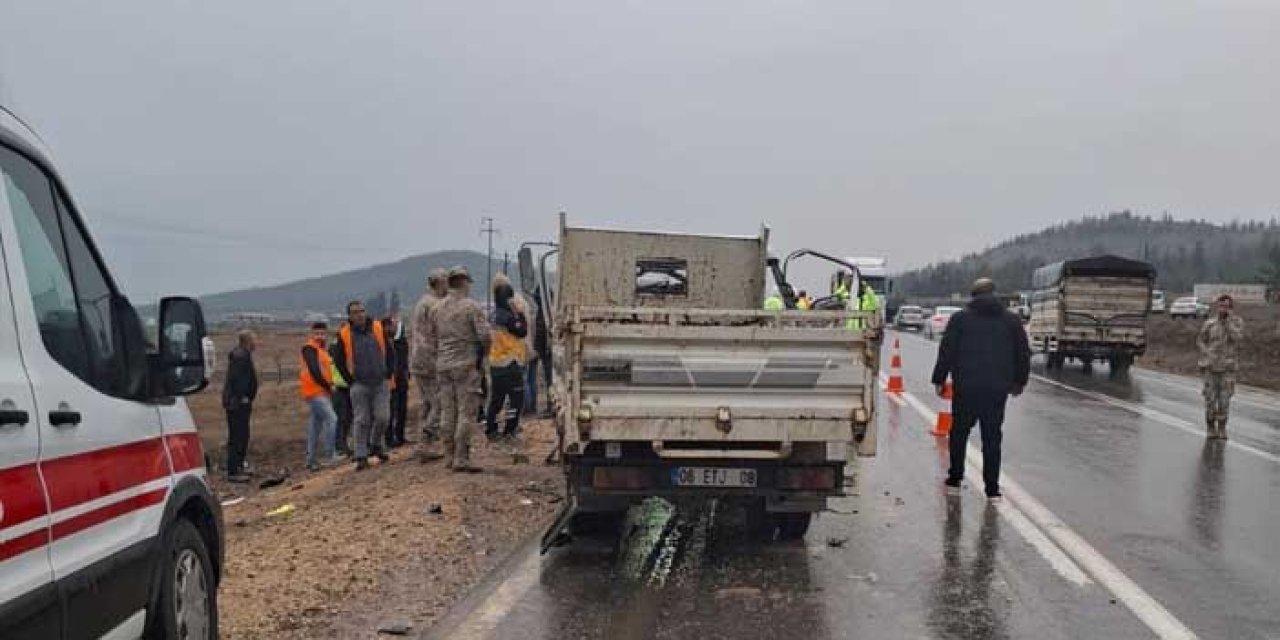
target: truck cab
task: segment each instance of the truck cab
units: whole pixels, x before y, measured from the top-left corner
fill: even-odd
[[[158,304],[157,338],[148,341],[141,317],[113,280],[48,152],[34,131],[0,106],[0,638],[192,637],[217,637],[216,589],[221,571],[223,542],[220,506],[207,485],[204,454],[191,414],[179,397],[205,388],[205,325],[199,304],[190,298],[167,298]]]

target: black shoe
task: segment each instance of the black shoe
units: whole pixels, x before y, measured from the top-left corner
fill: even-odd
[[[989,488],[986,491],[986,496],[990,499],[997,500],[1003,497],[1002,493],[998,487],[993,489]]]
[[[363,471],[369,469],[370,466],[368,462],[367,458],[358,458],[356,461],[355,471]]]
[[[321,470],[321,465],[314,463],[306,465],[306,469],[311,472],[317,472]]]
[[[390,457],[387,453],[383,452],[378,452],[380,453],[375,454],[377,458],[381,463],[386,463],[390,461]]]
[[[959,496],[961,492],[961,479],[947,478],[944,483],[947,495],[952,496]]]

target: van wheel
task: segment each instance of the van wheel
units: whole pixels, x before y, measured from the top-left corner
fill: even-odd
[[[147,634],[149,638],[193,640],[215,640],[218,630],[216,590],[210,557],[204,541],[190,520],[180,519],[174,523],[165,536],[158,587],[160,591],[156,600],[157,610]]]
[[[806,535],[811,523],[812,518],[812,514],[807,512],[799,513],[779,513],[775,515],[777,523],[779,540],[786,541],[800,540]]]

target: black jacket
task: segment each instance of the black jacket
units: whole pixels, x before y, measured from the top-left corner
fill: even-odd
[[[965,308],[950,318],[941,342],[932,378],[934,385],[944,384],[949,375],[953,381],[956,393],[1009,393],[1026,385],[1030,374],[1030,348],[1026,333],[1019,318],[1007,309],[992,295],[981,295],[973,298]]]
[[[534,332],[534,349],[539,357],[548,357],[550,353],[549,331],[541,294],[539,294],[535,297],[536,301],[536,308]]]
[[[235,409],[250,405],[256,398],[258,387],[258,381],[251,353],[238,347],[231,351],[228,357],[229,364],[223,389],[222,403],[225,409]]]

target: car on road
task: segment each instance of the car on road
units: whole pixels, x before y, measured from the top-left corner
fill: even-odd
[[[894,319],[894,326],[900,330],[910,330],[922,331],[926,323],[926,316],[924,311],[921,307],[917,306],[906,305],[901,307],[898,311]]]
[[[939,337],[944,333],[951,316],[960,311],[962,307],[950,306],[938,306],[925,324],[924,332],[926,336],[931,339]]]
[[[117,287],[83,218],[38,135],[0,105],[0,353],[0,638],[186,638],[209,640],[217,637],[216,591],[222,571],[224,545],[221,504],[208,483],[205,454],[192,415],[181,398],[207,387],[205,324],[199,304],[191,298],[161,299],[152,340],[138,311]]]
[[[1207,317],[1208,311],[1208,306],[1202,303],[1196,297],[1183,297],[1175,300],[1173,304],[1169,307],[1168,314],[1172,319],[1194,319]]]

